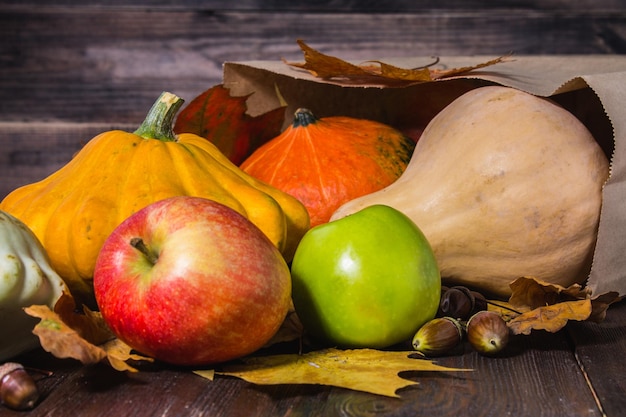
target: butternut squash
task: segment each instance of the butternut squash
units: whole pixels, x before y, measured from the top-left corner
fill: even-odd
[[[548,100],[509,87],[489,86],[472,90],[457,98],[430,121],[418,143],[408,167],[398,180],[384,189],[348,202],[333,213],[331,221],[374,204],[386,204],[404,212],[421,228],[433,247],[444,281],[470,286],[502,298],[510,295],[509,283],[521,276],[532,276],[563,286],[584,282],[589,272],[596,240],[604,184],[609,174],[609,164],[606,156],[585,126],[568,111]]]

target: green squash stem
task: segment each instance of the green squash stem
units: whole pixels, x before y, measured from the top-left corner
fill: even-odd
[[[146,139],[157,139],[163,141],[176,141],[176,136],[173,130],[173,121],[178,111],[184,102],[183,99],[169,92],[163,92],[152,106],[142,124],[134,133]]]

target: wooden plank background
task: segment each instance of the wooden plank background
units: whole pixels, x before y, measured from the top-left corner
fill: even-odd
[[[189,100],[220,81],[224,61],[303,59],[295,40],[301,38],[314,48],[329,54],[356,60],[402,56],[502,55],[511,52],[518,55],[626,54],[626,7],[623,0],[401,0],[394,1],[356,0],[269,0],[208,1],[198,0],[111,0],[101,3],[78,0],[0,0],[0,198],[20,185],[40,180],[66,163],[81,146],[98,133],[115,128],[134,130],[160,92],[167,89]],[[540,333],[521,341],[520,351],[495,361],[471,353],[442,359],[442,365],[482,369],[488,377],[445,378],[420,375],[420,387],[407,392],[408,401],[382,400],[344,390],[301,386],[257,388],[234,379],[222,379],[219,384],[204,383],[191,373],[155,372],[128,378],[101,367],[80,368],[61,360],[53,362],[58,376],[42,380],[47,403],[29,415],[51,415],[61,410],[63,415],[117,415],[144,408],[144,416],[168,410],[174,414],[200,410],[231,415],[300,415],[323,408],[319,415],[348,415],[352,409],[363,409],[366,414],[440,415],[447,410],[454,415],[621,415],[626,405],[626,379],[618,367],[625,348],[623,302],[604,324],[578,323],[569,331],[551,335]],[[50,365],[50,356],[41,354],[29,365],[46,370]],[[1,415],[20,415],[2,409]],[[501,398],[516,398],[509,404]]]
[[[132,1],[115,0],[102,4],[84,1],[3,0],[0,10],[0,199],[17,186],[41,179],[61,166],[87,141],[97,133],[113,128],[134,129],[159,93],[164,90],[171,91],[188,100],[221,81],[223,63],[227,61],[303,59],[295,40],[301,38],[314,48],[329,54],[356,60],[398,56],[501,55],[511,52],[518,55],[539,54],[626,54],[626,8],[620,0],[481,1],[477,0],[403,1],[263,1],[259,0],[229,1],[172,0]]]

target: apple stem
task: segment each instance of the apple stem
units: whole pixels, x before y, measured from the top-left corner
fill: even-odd
[[[130,240],[130,245],[140,251],[153,265],[157,263],[158,257],[148,247],[141,238],[135,237]]]

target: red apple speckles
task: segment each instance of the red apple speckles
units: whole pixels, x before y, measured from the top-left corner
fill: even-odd
[[[234,210],[208,199],[182,196],[158,201],[130,216],[106,240],[97,259],[94,275],[94,288],[97,302],[104,319],[118,337],[137,351],[168,363],[180,365],[203,365],[221,362],[247,355],[262,347],[276,332],[287,314],[291,298],[291,280],[288,266],[278,250],[257,227]]]

